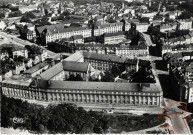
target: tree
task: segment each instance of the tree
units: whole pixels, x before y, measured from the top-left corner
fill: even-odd
[[[9,13],[9,17],[17,17],[22,16],[22,15],[21,11],[17,11]]]
[[[115,78],[116,77],[121,75],[121,72],[119,68],[115,65],[113,65],[111,71]]]
[[[193,17],[193,13],[192,13],[189,11],[185,11],[183,12],[182,13],[182,14],[178,16],[178,19],[191,19],[189,18]]]
[[[93,128],[93,132],[98,134],[102,134],[103,132],[101,125],[97,123],[98,124],[95,124]]]
[[[26,22],[30,23],[31,22],[31,18],[29,16],[25,15],[24,14],[20,20],[20,22]]]
[[[4,18],[5,16],[5,14],[4,13],[0,13],[0,18]]]
[[[78,81],[83,81],[83,79],[80,74],[77,74],[75,80]]]
[[[105,71],[104,76],[102,76],[101,81],[106,82],[114,82],[114,75],[109,71]]]
[[[75,81],[76,79],[76,78],[74,74],[71,74],[67,80],[70,81]]]

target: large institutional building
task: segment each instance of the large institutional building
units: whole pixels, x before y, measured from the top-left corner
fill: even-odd
[[[148,84],[123,83],[107,82],[85,82],[63,81],[57,81],[53,80],[47,81],[39,79],[40,80],[34,80],[34,82],[30,83],[29,82],[13,81],[6,80],[2,82],[2,93],[7,96],[12,97],[31,99],[35,100],[44,101],[60,101],[72,103],[101,104],[117,104],[122,105],[139,106],[150,106],[159,107],[162,105],[163,95],[162,91],[159,88],[156,83]]]
[[[122,105],[135,106],[154,107],[158,107],[162,106],[163,94],[159,81],[154,70],[153,71],[154,76],[155,74],[156,83],[135,83],[105,82],[88,82],[87,77],[91,75],[93,71],[92,64],[93,66],[93,62],[97,63],[101,63],[101,61],[105,60],[105,56],[98,58],[98,61],[93,59],[98,55],[88,54],[81,54],[79,51],[63,60],[58,63],[34,78],[31,82],[26,82],[18,80],[5,80],[1,82],[2,90],[3,94],[9,97],[22,98],[42,101],[63,102],[79,104],[106,105]],[[66,77],[68,77],[72,73],[76,75],[79,74],[84,78],[83,81],[65,81]],[[122,62],[127,59],[122,59],[118,56],[114,56],[110,63],[102,63],[110,66],[112,64],[118,62]],[[85,63],[84,58],[92,60],[91,64]],[[111,57],[106,56],[106,60]],[[136,68],[135,61],[133,67]],[[74,64],[77,64],[77,67],[74,67]]]

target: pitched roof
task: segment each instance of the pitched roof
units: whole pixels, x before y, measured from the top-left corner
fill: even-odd
[[[118,31],[120,32],[112,33],[106,33],[105,32],[104,37],[110,37],[122,35],[125,35],[127,33],[124,31]]]
[[[82,52],[81,54],[78,50],[77,52],[71,55],[65,59],[63,60],[66,61],[76,61],[76,62],[83,58],[84,58],[82,54]]]
[[[93,27],[98,28],[100,27],[101,28],[111,27],[118,26],[123,26],[123,22],[118,22],[120,23],[112,23],[102,24],[98,23]]]
[[[63,69],[65,71],[80,72],[86,73],[88,69],[89,63],[85,62],[81,62],[67,61],[62,61]]]
[[[44,72],[41,74],[39,75],[43,78],[41,79],[49,80],[55,76],[59,73],[63,71],[63,64],[60,62],[58,63]]]
[[[11,84],[18,85],[29,86],[31,82],[20,81],[18,80],[5,80],[3,81],[2,82],[2,83]]]
[[[44,30],[47,30],[47,32],[51,33],[49,34],[62,33],[74,31],[85,30],[92,30],[90,28],[86,27],[76,27],[72,28],[68,27],[70,28],[65,28],[63,23],[59,23],[61,24],[47,25],[39,27],[37,27],[37,31],[41,34]]]
[[[150,37],[150,35],[143,33],[141,33],[141,37],[146,41],[147,46],[152,46],[153,45],[152,41]]]
[[[147,92],[152,91],[156,92],[160,92],[160,91],[155,84],[141,84],[141,87],[139,84],[135,83],[124,83],[106,82],[90,82],[78,81],[80,82],[74,81],[58,81],[50,80],[51,84],[49,88],[52,89],[64,89],[65,87],[65,90],[91,90],[91,91],[95,90],[99,91],[97,90],[105,91],[103,90],[116,91],[134,92],[137,92],[142,91]]]
[[[44,62],[42,63],[40,63],[25,71],[24,74],[32,74],[40,69],[44,68],[46,66],[50,64]]]
[[[99,60],[104,61],[110,61],[118,63],[126,63],[124,62],[128,59],[126,57],[122,56],[118,56],[111,54],[102,54],[94,53],[86,52],[82,52],[82,53],[84,57],[84,58],[91,59]]]

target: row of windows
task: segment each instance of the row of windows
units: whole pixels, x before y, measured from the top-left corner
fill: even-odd
[[[84,93],[99,94],[106,94],[104,95],[109,94],[116,94],[120,95],[122,94],[126,95],[124,94],[129,95],[137,95],[148,96],[152,96],[150,95],[155,96],[159,96],[159,93],[147,93],[131,92],[119,92],[103,91],[87,91],[81,90],[83,91],[79,90],[55,90],[53,91],[60,92],[69,92],[69,94],[72,93],[76,93],[74,94],[79,93]],[[29,92],[25,90],[16,89],[3,87],[3,89],[2,87],[3,91],[8,91],[14,93],[12,92],[16,92],[20,91],[19,92],[23,91],[24,93],[28,93],[30,92],[31,94],[30,90]]]
[[[139,101],[141,103],[147,103],[152,104],[152,103],[156,104],[157,102],[156,98],[152,99],[152,96],[151,98],[149,97],[150,98],[144,97],[138,97],[122,96],[118,96],[120,97],[114,96],[100,96],[102,95],[96,96],[92,95],[88,96],[84,95],[78,95],[77,97],[72,94],[68,94],[68,95],[65,94],[56,96],[56,94],[52,94],[51,98],[49,99],[51,100],[56,99],[54,100],[59,100],[63,99],[65,101],[82,102],[80,101],[85,102],[99,102],[108,103],[114,101],[112,102],[127,103],[137,103],[138,105]]]

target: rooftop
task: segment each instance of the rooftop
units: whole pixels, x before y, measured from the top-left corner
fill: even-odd
[[[44,63],[40,63],[25,71],[24,74],[32,74],[40,69],[41,69],[48,65],[48,63],[42,62]]]
[[[86,73],[87,72],[89,63],[85,62],[81,62],[67,61],[62,61],[63,69],[65,71],[80,72]]]
[[[4,83],[15,85],[18,85],[29,86],[31,82],[27,82],[16,80],[5,80],[1,82]]]
[[[83,58],[84,58],[82,54],[83,53],[80,53],[79,51],[71,55],[65,59],[63,60],[68,61],[78,61]]]
[[[51,80],[51,84],[49,88],[52,89],[64,89],[64,87],[66,91],[66,89],[73,90],[99,90],[104,91],[102,90],[117,91],[133,92],[137,92],[141,91],[146,92],[150,92],[154,91],[156,92],[160,92],[160,91],[156,86],[156,85],[152,83],[153,84],[141,84],[141,86],[137,83],[123,83],[105,82],[84,82],[78,81],[80,82],[74,81],[57,81]]]
[[[126,63],[124,62],[128,59],[126,57],[122,56],[118,56],[110,54],[103,54],[93,53],[87,52],[83,52],[83,54],[84,58],[91,59],[99,60],[106,61],[110,61],[118,63]]]
[[[121,32],[111,33],[105,33],[104,36],[106,37],[110,37],[122,35],[126,35],[126,32],[124,31],[119,31]]]

